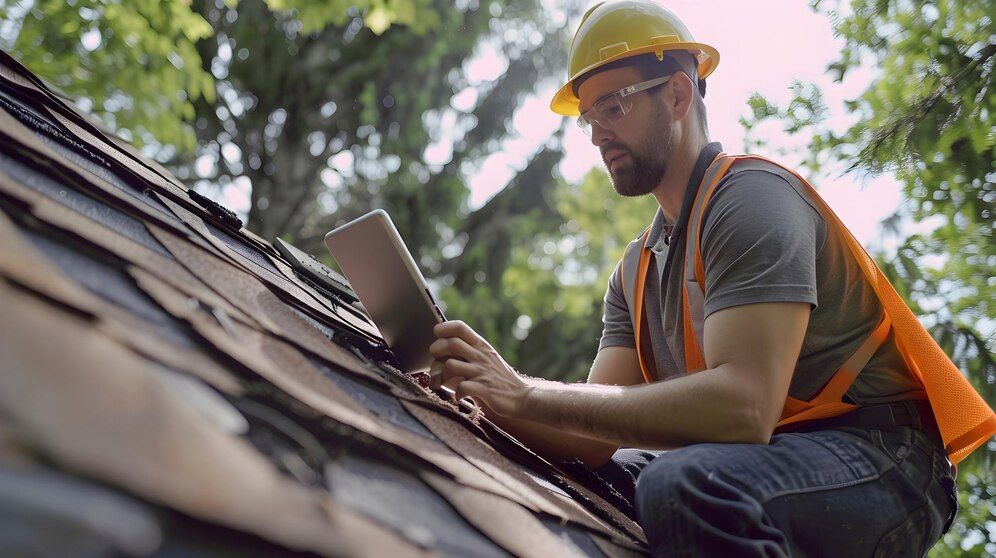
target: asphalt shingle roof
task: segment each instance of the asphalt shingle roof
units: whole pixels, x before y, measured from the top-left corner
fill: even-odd
[[[628,556],[645,552],[645,542],[628,503],[584,467],[548,463],[466,407],[443,401],[394,368],[376,329],[356,307],[344,279],[284,245],[280,250],[244,228],[233,213],[188,189],[160,166],[90,122],[12,58],[0,52],[0,434],[0,547],[3,555],[258,556],[310,553],[343,556]]]

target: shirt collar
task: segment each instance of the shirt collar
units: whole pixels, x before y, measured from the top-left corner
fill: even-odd
[[[686,188],[686,197],[694,196],[703,177],[710,164],[722,150],[720,142],[711,142],[702,149],[695,163]],[[673,223],[669,223],[663,213],[659,206],[652,222],[650,231],[643,248],[650,248],[655,252],[660,253],[666,250],[664,242],[665,238],[665,230],[669,231]]]

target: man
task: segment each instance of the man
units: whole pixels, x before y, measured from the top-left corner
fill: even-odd
[[[617,193],[626,196],[654,195],[661,207],[649,229],[633,242],[611,278],[605,298],[604,332],[586,385],[566,385],[527,377],[514,370],[488,343],[461,321],[444,322],[434,328],[438,339],[430,347],[443,381],[461,397],[474,396],[488,417],[550,459],[578,458],[605,476],[633,503],[654,554],[668,556],[923,555],[949,526],[956,508],[952,470],[944,448],[957,460],[989,438],[996,422],[987,406],[957,440],[942,439],[936,422],[948,434],[961,414],[932,390],[937,381],[958,383],[946,366],[940,381],[929,372],[911,372],[921,356],[896,340],[924,336],[888,296],[842,225],[801,177],[771,161],[724,156],[718,144],[709,142],[704,104],[705,80],[720,58],[713,48],[695,41],[673,13],[649,0],[601,2],[586,13],[570,49],[571,78],[552,101],[555,112],[576,116],[600,151]],[[958,397],[979,406],[971,389],[958,384]]]

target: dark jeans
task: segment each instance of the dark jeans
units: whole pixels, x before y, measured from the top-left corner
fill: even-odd
[[[637,519],[644,529],[654,556],[854,556],[922,556],[942,536],[957,510],[954,480],[937,436],[908,426],[885,431],[844,428],[804,433],[776,434],[767,445],[733,444],[698,444],[662,453],[623,448],[598,472],[636,506]]]

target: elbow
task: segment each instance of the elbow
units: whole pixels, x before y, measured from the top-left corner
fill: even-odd
[[[728,393],[726,422],[725,426],[727,435],[732,443],[768,445],[773,434],[784,404],[784,400],[772,395],[773,390],[762,388],[758,385],[759,389],[747,389],[740,387],[733,393]]]
[[[734,423],[728,431],[731,436],[730,442],[736,443],[768,445],[773,434],[775,424],[770,418],[770,414],[755,405],[745,405],[738,417],[734,419]]]
[[[770,427],[766,427],[758,426],[745,433],[743,443],[763,445],[768,445],[770,441],[773,431]]]

